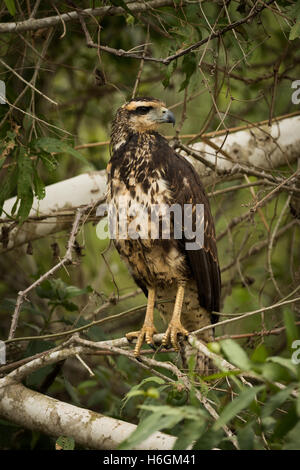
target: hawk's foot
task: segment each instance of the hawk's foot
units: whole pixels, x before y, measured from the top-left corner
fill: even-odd
[[[154,326],[155,325],[143,325],[142,329],[141,330],[128,333],[126,335],[127,340],[130,342],[134,339],[137,339],[137,343],[136,343],[134,351],[134,356],[136,357],[140,355],[140,351],[142,346],[145,341],[149,346],[154,347],[153,335],[157,332]]]
[[[178,339],[178,335],[180,335],[184,337],[187,337],[189,333],[182,325],[180,321],[171,321],[171,322],[168,327],[162,341],[162,345],[165,346],[170,343],[177,352],[179,349]]]

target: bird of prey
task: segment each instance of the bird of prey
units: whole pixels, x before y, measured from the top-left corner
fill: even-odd
[[[111,158],[107,166],[108,186],[108,202],[114,206],[118,212],[126,200],[128,208],[139,204],[148,209],[152,206],[169,206],[175,204],[181,208],[192,205],[192,223],[195,224],[195,206],[202,203],[204,210],[204,241],[200,249],[187,249],[187,241],[182,221],[180,237],[174,235],[174,217],[171,221],[173,230],[169,239],[163,237],[161,228],[158,237],[151,238],[150,228],[147,236],[127,237],[115,235],[114,243],[121,257],[126,263],[137,285],[142,288],[147,297],[147,309],[142,330],[126,334],[128,340],[138,339],[133,353],[138,357],[143,342],[153,346],[153,336],[156,331],[153,319],[155,302],[161,300],[156,306],[167,326],[162,343],[181,351],[185,361],[193,350],[183,341],[178,341],[189,333],[216,322],[219,317],[211,312],[219,311],[221,281],[216,244],[214,223],[211,213],[209,203],[202,184],[193,166],[182,156],[175,152],[164,137],[156,131],[160,123],[175,123],[174,114],[158,99],[147,97],[139,97],[131,100],[119,108],[112,123],[111,140]],[[208,375],[211,365],[208,359],[198,352],[196,365],[197,373],[204,375]],[[200,333],[199,339],[209,343],[213,338],[213,327]],[[129,214],[127,220],[132,220],[134,216]],[[163,304],[162,299],[170,300]]]

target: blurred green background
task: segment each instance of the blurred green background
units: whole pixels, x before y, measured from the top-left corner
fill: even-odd
[[[234,127],[269,119],[271,110],[274,117],[299,111],[299,107],[291,102],[291,83],[300,77],[300,57],[299,38],[290,39],[291,30],[297,23],[299,3],[280,1],[252,19],[168,65],[145,60],[137,95],[156,97],[166,102],[176,115],[177,127],[161,127],[163,135],[196,134]],[[8,105],[0,105],[1,138],[5,140],[13,124],[21,125],[17,143],[29,147],[34,139],[44,136],[55,137],[73,146],[109,141],[111,121],[118,107],[130,98],[140,69],[140,60],[117,56],[88,47],[79,21],[72,21],[54,28],[1,35],[1,58],[27,81],[31,81],[36,69],[35,86],[58,103],[56,107],[30,88],[18,99],[26,84],[1,64],[0,79],[5,81],[8,100],[20,109],[9,112]],[[137,289],[115,249],[97,238],[95,223],[87,223],[76,238],[83,250],[75,265],[62,269],[52,278],[32,293],[23,305],[17,336],[34,336],[82,325],[102,317],[93,313],[110,299],[111,305],[100,314],[103,318],[146,303],[142,293],[118,303],[118,297]],[[272,267],[279,291],[270,277],[268,266],[268,242],[289,194],[283,191],[251,218],[234,227],[217,243],[221,268],[234,264],[222,274],[223,294],[222,313],[231,315],[253,310],[276,303],[299,286],[300,272],[300,248],[299,225],[295,225],[275,242],[272,253]],[[148,56],[163,58],[204,38],[214,29],[219,30],[247,16],[251,10],[251,1],[228,2],[225,9],[223,2],[199,2],[154,9],[144,14],[131,14],[125,9],[122,15],[85,19],[93,41],[115,48],[142,53],[146,42]],[[75,359],[69,359],[46,393],[116,417],[136,422],[136,409],[131,400],[120,412],[121,400],[134,384],[147,377],[147,373],[121,356],[95,357],[91,360],[96,376],[92,379]],[[33,243],[29,255],[24,247],[2,254],[0,260],[0,339],[6,339],[17,294],[50,268],[65,251],[69,232],[62,232]],[[87,164],[64,152],[56,156],[57,163],[53,172],[38,162],[39,175],[46,186],[89,171],[105,169],[109,158],[109,145],[79,149]],[[218,235],[222,233],[233,218],[242,215],[252,207],[254,200],[250,188],[209,197]],[[215,336],[263,331],[285,326],[283,309],[275,309],[215,330]],[[141,325],[145,312],[141,311],[90,329],[86,332],[87,337],[94,340],[117,338]],[[250,351],[262,345],[269,354],[289,356],[285,336],[283,332],[279,335],[261,335],[242,339],[241,344]],[[60,342],[28,341],[19,350],[11,352],[13,358],[28,356]],[[26,19],[35,2],[18,1],[16,5],[15,20]],[[50,370],[42,369],[28,378],[27,384],[38,389]],[[244,178],[208,186],[206,190],[210,192],[246,183]],[[287,177],[297,169],[295,163],[270,171],[272,175]],[[46,2],[41,2],[37,17],[53,16],[57,12]],[[254,186],[256,200],[262,199],[273,188],[269,186]],[[93,8],[115,2],[85,2],[75,2],[78,8]],[[294,219],[288,207],[281,219],[279,230]],[[22,110],[71,133],[66,134],[33,119]],[[266,239],[267,245],[256,254],[244,257],[250,249]],[[286,307],[287,315],[299,320],[299,307]],[[1,10],[1,23],[13,21],[5,6]],[[60,2],[56,6],[62,14],[73,9],[68,3]],[[5,165],[0,175],[3,184],[11,175]],[[163,360],[176,360],[175,354],[157,356]],[[156,322],[161,332],[165,328],[157,314]],[[17,157],[13,152],[4,163],[12,163]],[[12,185],[9,197],[16,194],[16,186]],[[32,448],[36,445],[35,438],[31,436]],[[24,430],[26,443],[29,437]]]

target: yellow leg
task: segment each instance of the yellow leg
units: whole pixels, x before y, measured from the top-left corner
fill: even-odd
[[[147,308],[144,323],[142,329],[138,331],[127,333],[126,336],[129,341],[131,341],[135,338],[137,338],[137,342],[134,350],[134,354],[136,357],[140,355],[141,346],[145,340],[147,344],[152,345],[153,343],[153,336],[156,332],[153,316],[154,315],[155,293],[155,288],[148,288],[148,297]]]
[[[177,291],[176,296],[173,313],[170,323],[164,336],[162,341],[162,345],[167,345],[169,342],[173,346],[175,350],[179,350],[179,346],[177,336],[179,335],[188,336],[188,331],[182,326],[181,321],[181,313],[184,295],[185,284],[180,284]]]

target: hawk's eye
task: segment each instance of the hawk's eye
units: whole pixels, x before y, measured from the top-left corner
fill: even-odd
[[[142,115],[148,113],[152,108],[153,110],[152,106],[140,106],[135,109],[135,113]]]

